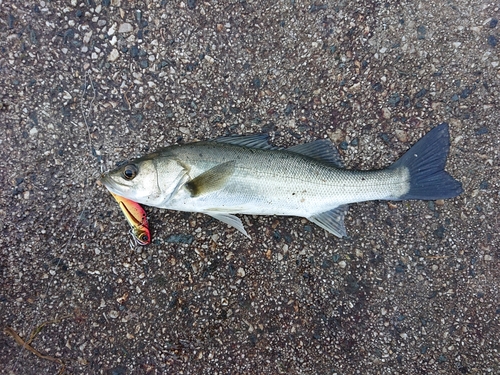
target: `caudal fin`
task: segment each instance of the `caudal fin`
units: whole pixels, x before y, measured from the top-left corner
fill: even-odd
[[[396,200],[408,200],[412,199],[425,200],[431,200],[451,198],[460,195],[463,191],[462,184],[447,173],[444,169],[450,145],[450,137],[447,123],[442,123],[430,131],[421,139],[395,163],[389,169],[395,169],[403,167],[408,169],[410,177],[410,184],[409,191],[400,197]]]

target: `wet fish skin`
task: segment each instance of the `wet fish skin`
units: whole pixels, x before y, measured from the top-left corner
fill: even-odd
[[[278,150],[267,143],[267,137],[262,135],[219,138],[215,140],[167,147],[128,163],[101,176],[102,183],[112,192],[136,202],[156,207],[184,211],[205,213],[234,227],[248,236],[240,220],[234,214],[303,216],[337,236],[346,236],[344,217],[350,203],[373,200],[442,199],[455,197],[462,192],[461,184],[444,171],[449,145],[448,125],[444,123],[433,129],[387,170],[359,171],[345,169],[335,146],[330,141],[322,140]]]

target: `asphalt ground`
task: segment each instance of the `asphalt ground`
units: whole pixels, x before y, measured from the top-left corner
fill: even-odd
[[[0,0],[0,182],[1,269],[0,310],[0,372],[10,374],[375,374],[500,374],[499,97],[499,2],[492,1],[303,2],[102,0],[21,2]],[[233,134],[270,133],[273,143],[284,147],[328,137],[338,146],[348,169],[377,169],[390,165],[430,129],[443,121],[450,124],[451,147],[446,170],[463,183],[464,194],[445,201],[369,202],[352,205],[345,221],[349,238],[337,239],[303,218],[242,216],[251,240],[209,216],[147,208],[153,239],[148,247],[134,246],[117,203],[97,181],[98,174],[124,160],[163,146]]]

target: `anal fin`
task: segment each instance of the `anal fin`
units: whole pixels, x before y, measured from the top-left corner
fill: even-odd
[[[316,224],[334,235],[341,238],[347,236],[344,221],[345,215],[348,210],[348,205],[341,205],[331,210],[320,213],[307,218],[312,222]]]
[[[231,214],[215,212],[205,212],[205,213],[214,218],[223,222],[228,225],[233,227],[250,239],[251,238],[245,230],[241,221],[237,216]]]

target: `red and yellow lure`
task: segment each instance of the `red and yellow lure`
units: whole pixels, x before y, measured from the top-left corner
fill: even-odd
[[[147,217],[145,212],[141,205],[137,203],[115,194],[111,193],[112,195],[118,203],[131,228],[130,232],[135,240],[139,245],[147,245],[150,243],[151,239]]]

